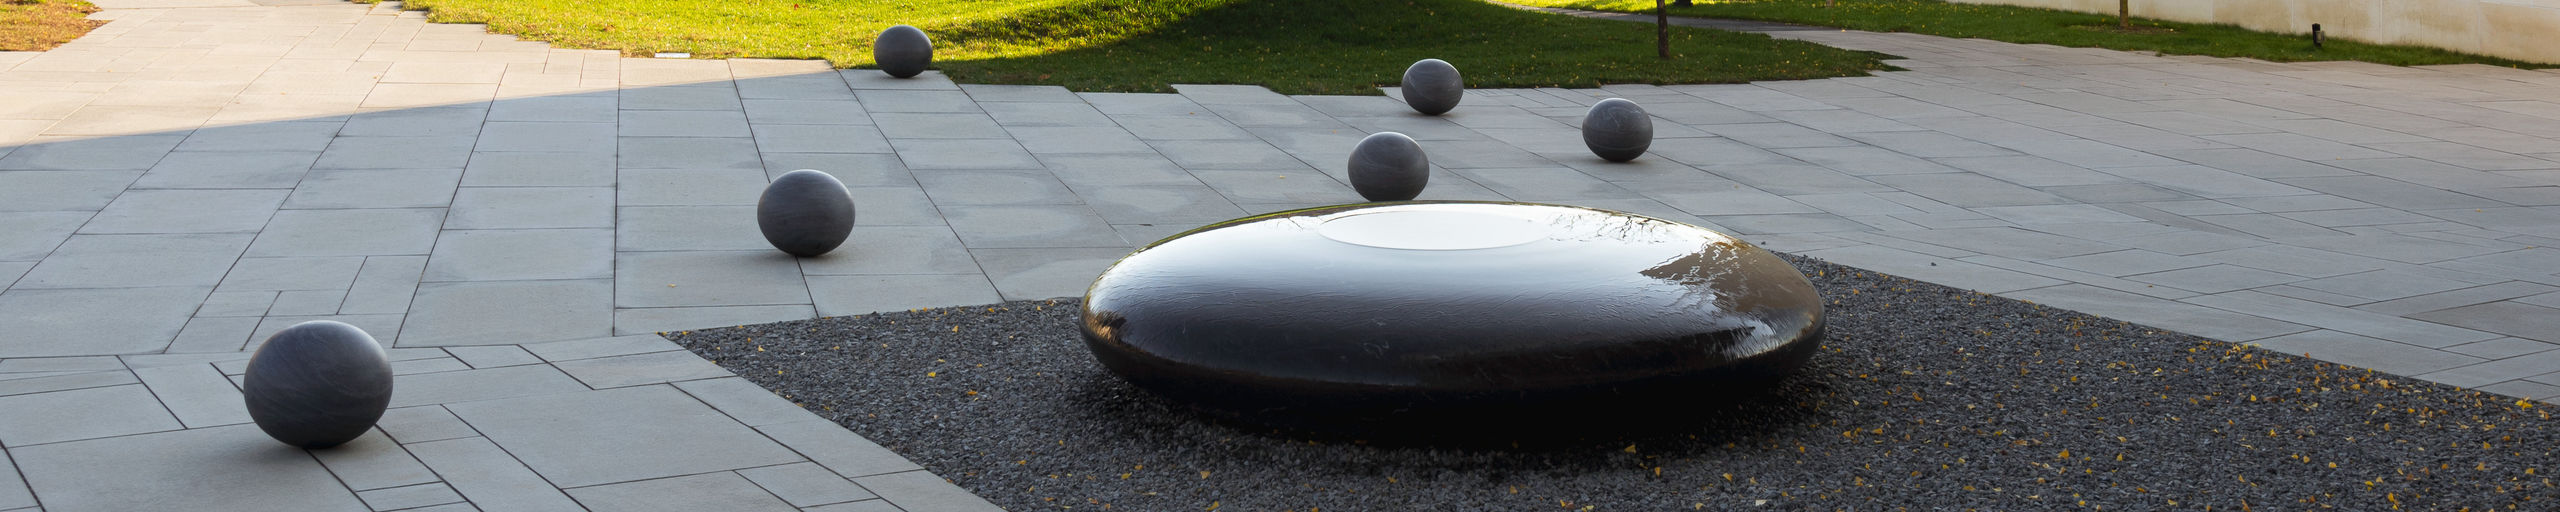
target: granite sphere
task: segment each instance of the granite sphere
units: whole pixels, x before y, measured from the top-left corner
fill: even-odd
[[[757,223],[766,240],[779,250],[799,257],[814,257],[834,250],[848,239],[855,220],[855,206],[845,186],[833,176],[820,171],[804,169],[787,173],[773,181],[763,193],[757,204]]]
[[[1425,189],[1429,176],[1428,157],[1416,141],[1405,135],[1395,132],[1381,132],[1367,136],[1354,148],[1349,158],[1348,169],[1351,185],[1364,198],[1370,201],[1402,201],[1414,199]]]
[[[393,392],[393,376],[383,348],[363,330],[341,322],[312,321],[289,326],[270,337],[253,355],[243,375],[242,392],[248,414],[258,427],[273,438],[286,444],[307,448],[328,448],[356,439],[372,428],[385,412]]]
[[[1599,157],[1612,162],[1626,162],[1641,156],[1649,147],[1653,138],[1653,128],[1650,116],[1635,102],[1620,98],[1609,98],[1596,103],[1588,110],[1582,126],[1582,134],[1588,148]]]
[[[883,31],[876,38],[873,48],[876,65],[887,74],[899,78],[911,78],[925,71],[931,65],[933,49],[931,39],[922,30],[906,25],[897,25]]]
[[[1614,417],[1593,403],[1618,397],[1669,397],[1682,403],[1762,391],[1796,370],[1814,354],[1824,334],[1823,302],[1808,280],[1785,261],[1740,239],[1697,226],[1614,211],[1525,203],[1426,201],[1341,205],[1282,212],[1221,222],[1153,243],[1112,265],[1090,286],[1081,312],[1080,333],[1099,363],[1139,387],[1211,410],[1266,417],[1384,417],[1486,407],[1595,418]]]
[[[1426,115],[1439,115],[1454,109],[1462,100],[1465,88],[1462,76],[1452,65],[1439,59],[1424,59],[1409,66],[1402,78],[1400,89],[1406,103],[1416,111]]]

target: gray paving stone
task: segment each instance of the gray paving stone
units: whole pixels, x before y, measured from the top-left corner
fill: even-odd
[[[676,307],[646,308],[622,308],[615,311],[615,334],[645,334],[738,325],[757,324],[813,318],[817,316],[812,305],[789,305]]]
[[[802,273],[808,275],[950,274],[970,274],[979,272],[958,238],[949,228],[940,226],[858,226],[853,229],[852,242],[826,255],[798,260]]]
[[[2002,294],[2008,297],[2156,327],[2174,325],[2171,330],[2224,341],[2247,341],[2311,330],[2310,327],[2282,321],[2079,284],[2067,284],[2056,286]]]
[[[819,420],[817,416],[793,403],[745,379],[732,377],[678,382],[673,385],[699,400],[730,416],[734,420],[747,425],[759,427],[783,423]],[[752,473],[749,478],[757,478]]]
[[[407,312],[421,274],[428,258],[424,256],[376,256],[367,257],[339,310],[347,314],[390,314]]]
[[[494,152],[561,152],[600,153],[614,151],[616,144],[616,125],[608,122],[533,122],[493,121],[483,125],[475,150]],[[634,111],[624,114],[625,119],[636,113],[693,113],[679,112]],[[739,131],[743,134],[743,119],[738,119]],[[628,136],[631,131],[627,126],[620,132]]]
[[[859,478],[855,481],[901,509],[910,512],[993,512],[1001,509],[942,478],[923,471],[912,471]]]
[[[875,499],[807,508],[803,508],[803,512],[904,512],[885,500]]]
[[[2560,349],[2560,344],[2554,344],[2520,338],[2508,337],[2442,348],[2446,351],[2487,359],[2502,359]]]
[[[433,246],[437,230],[445,221],[445,209],[373,209],[369,210],[285,210],[277,212],[249,249],[247,255],[261,257],[316,256],[426,255]]]
[[[569,488],[796,462],[800,456],[669,386],[644,386],[600,391],[526,397],[449,405],[451,410],[554,484]],[[667,439],[686,439],[683,443],[658,442]]]
[[[26,446],[181,429],[181,425],[153,396],[143,385],[125,385],[0,397],[0,443],[25,456]]]
[[[158,510],[254,511],[265,510],[333,511],[365,511],[369,509],[305,452],[278,444],[251,425],[230,426],[10,449],[11,455],[48,510],[68,512]],[[151,482],[151,492],[135,492],[129,487],[103,486],[98,482]]]
[[[871,114],[872,121],[878,128],[877,133],[890,139],[992,139],[1008,137],[1007,131],[987,115],[979,113],[882,112]]]
[[[2409,315],[2410,318],[2548,342],[2560,342],[2560,309],[2550,308],[2514,302],[2493,302]]]
[[[2502,280],[2494,278],[2451,279],[2450,272],[2432,272],[2416,270],[2386,269],[2301,282],[2293,286],[2360,298],[2369,303],[2466,288]]]
[[[440,405],[423,405],[388,409],[377,425],[381,432],[399,443],[409,444],[479,436],[478,432],[452,415]]]
[[[476,506],[495,510],[548,511],[585,511],[578,504],[488,439],[474,437],[413,444],[406,447],[423,462],[446,478],[446,483]]]
[[[2326,361],[2355,365],[2400,375],[2417,376],[2441,370],[2479,363],[2479,358],[2329,330],[2316,330],[2250,342],[2253,346],[2288,354],[2305,355]]]
[[[610,279],[613,273],[613,231],[608,229],[511,229],[507,230],[448,230],[443,232],[421,279],[425,282],[463,281],[601,279]]]
[[[884,153],[867,154],[843,153],[765,153],[764,158],[766,175],[769,181],[793,170],[809,169],[821,171],[836,177],[850,187],[916,187],[912,174],[897,155]]]
[[[192,132],[174,150],[182,152],[278,151],[305,151],[315,153],[324,150],[329,140],[339,134],[345,123],[333,121],[310,121],[306,122],[274,122],[200,128]]]
[[[824,316],[842,316],[908,310],[919,308],[987,304],[1005,300],[986,275],[973,273],[942,275],[873,275],[811,276],[806,279],[818,314]]]
[[[240,391],[222,374],[209,365],[175,365],[135,370],[135,374],[170,412],[187,428],[197,428],[244,423],[251,420],[243,406]]]
[[[2414,210],[2457,208],[2483,208],[2505,206],[2498,202],[2462,194],[2379,177],[2362,176],[2283,179],[2282,183],[2296,187],[2352,199],[2386,207]]]
[[[472,368],[490,368],[542,363],[542,360],[518,346],[508,345],[496,346],[459,346],[442,349]]]
[[[312,454],[342,482],[352,489],[360,491],[433,483],[441,479],[380,430],[373,430],[339,447],[323,450],[311,450]]]
[[[1113,127],[1022,127],[1007,127],[1007,132],[1024,146],[1027,151],[1036,154],[1134,153],[1149,154],[1154,153],[1154,149],[1125,130]]]
[[[1140,139],[1151,141],[1166,140],[1253,140],[1256,136],[1219,116],[1202,114],[1174,114],[1170,115],[1114,115],[1108,118]]]
[[[562,152],[474,152],[459,184],[469,187],[578,187],[609,186],[615,183],[616,156],[613,152],[590,153]]]
[[[487,118],[489,109],[476,106],[451,106],[445,107],[383,109],[368,110],[351,115],[337,135],[347,137],[413,136],[465,136],[478,134]]]
[[[1028,206],[954,206],[941,209],[946,220],[965,245],[972,249],[995,248],[1032,248],[1107,247],[1119,245],[1117,235],[1101,217],[1083,205],[1032,205]]]
[[[1117,126],[1116,122],[1093,107],[1078,100],[1072,99],[1073,93],[1063,93],[1071,98],[1068,102],[987,102],[981,100],[980,107],[999,124],[1008,127],[1094,127]],[[1230,125],[1225,128],[1240,136],[1242,131]]]
[[[390,406],[396,408],[435,404],[447,404],[583,391],[590,389],[550,365],[528,365],[483,369],[430,373],[402,376]]]
[[[917,180],[936,205],[943,206],[987,205],[1068,205],[1081,203],[1077,195],[1047,172],[1039,171],[1010,172],[988,171],[954,171],[929,173],[917,176]]]
[[[737,472],[765,490],[795,506],[808,507],[877,498],[874,494],[814,463],[799,463],[742,470]]]
[[[775,511],[791,512],[797,509],[736,473],[720,472],[572,489],[568,492],[586,506],[595,510],[660,511],[674,512],[700,510]]]
[[[87,212],[0,212],[0,261],[38,261],[51,253],[93,215]]]
[[[2291,322],[2411,345],[2432,348],[2445,347],[2497,338],[2494,334],[2464,328],[2322,304],[2245,290],[2183,299],[2190,303],[2256,315],[2282,319]]]
[[[771,246],[763,237],[754,220],[753,206],[686,206],[682,207],[636,207],[620,208],[620,221],[617,227],[617,249],[623,251],[695,251],[708,250],[731,251],[770,250]],[[879,216],[875,201],[866,201],[858,192],[855,196],[858,221]]]
[[[99,138],[37,138],[0,158],[0,170],[142,170],[150,168],[164,157],[185,138],[184,134],[165,135],[133,135]]]
[[[972,248],[971,252],[999,293],[1007,300],[1025,300],[1080,296],[1103,270],[1129,253],[1124,244],[1114,244],[1109,247],[1085,248],[1005,249]]]
[[[614,305],[621,307],[655,307],[808,304],[811,298],[802,283],[796,259],[777,251],[684,251],[680,252],[636,252],[618,254]]]
[[[751,135],[745,114],[740,110],[627,110],[620,114],[619,135],[625,137],[747,137]],[[541,150],[538,148],[516,148],[516,150]],[[600,138],[597,143],[605,143]]]
[[[1182,96],[1175,94],[1126,93],[1087,93],[1076,93],[1085,101],[1107,114],[1115,116],[1128,115],[1185,115],[1205,112],[1203,107]]]
[[[617,121],[618,95],[611,93],[584,93],[578,94],[514,98],[504,98],[494,102],[487,114],[487,121],[533,121],[611,123]]]
[[[812,74],[746,79],[736,81],[741,97],[751,99],[817,99],[850,100],[856,98],[844,80],[837,76]]]
[[[876,475],[918,470],[920,468],[902,457],[829,421],[817,420],[759,426],[756,430],[843,477],[853,479]]]
[[[654,334],[643,334],[585,339],[524,345],[525,349],[548,361],[557,362],[635,354],[681,350],[682,347]]]
[[[401,346],[415,347],[430,346],[517,344],[596,337],[610,333],[613,281],[599,279],[559,281],[506,281],[427,283],[420,285],[401,335]]]
[[[855,95],[870,112],[976,113],[982,110],[964,93],[957,90],[896,90],[857,88]]]
[[[379,137],[342,136],[331,141],[328,148],[312,167],[316,169],[403,169],[426,168],[463,168],[467,163],[478,137],[471,136]]]
[[[47,372],[25,377],[0,380],[0,396],[29,395],[61,391],[109,387],[138,383],[139,381],[131,372],[119,369],[102,371],[67,371]]]
[[[619,142],[618,165],[623,169],[762,169],[754,139],[739,137],[622,137]]]
[[[2282,245],[2262,245],[2200,254],[2199,257],[2215,261],[2313,278],[2330,277],[2390,267],[2388,262],[2349,254]]]
[[[96,211],[103,208],[141,175],[141,171],[13,171],[0,174],[0,211]]]
[[[742,108],[740,98],[735,88],[724,82],[716,85],[697,86],[626,88],[619,91],[618,105],[621,110],[738,110]]]
[[[1874,245],[1862,245],[1810,251],[1803,255],[1926,281],[1963,283],[1963,287],[1986,293],[1999,293],[2046,287],[2066,283],[2060,280]]]
[[[18,472],[15,464],[4,451],[0,451],[0,507],[8,507],[14,510],[18,509],[33,510],[38,503]]]
[[[1040,169],[1039,161],[1017,143],[1009,139],[894,139],[890,143],[911,170],[950,169]]]
[[[346,290],[357,276],[366,258],[358,257],[323,257],[297,258],[240,258],[223,278],[214,298],[208,300],[208,308],[228,294],[264,291],[301,290]],[[232,316],[236,315],[211,314],[199,311],[198,316]]]
[[[750,99],[743,102],[744,111],[748,120],[754,125],[813,124],[870,124],[868,113],[858,101],[840,100]]]
[[[0,294],[0,357],[26,357],[146,353],[164,350],[185,324],[189,315],[212,290],[208,287],[163,287],[155,288],[34,290],[14,289]]]
[[[2211,265],[2211,261],[2197,259],[2145,250],[2130,250],[2101,253],[2039,261],[2044,264],[2118,277]]]
[[[2124,276],[2129,280],[2171,287],[2201,293],[2219,293],[2301,281],[2302,277],[2238,266],[2218,264],[2138,275]]]
[[[284,208],[303,209],[383,208],[438,208],[448,206],[463,173],[459,170],[324,170],[311,172],[284,203]]]
[[[187,151],[175,152],[157,162],[134,184],[135,188],[154,189],[214,189],[293,188],[312,168],[321,153],[315,149],[304,151],[195,152]]]
[[[614,223],[614,191],[607,188],[527,187],[523,188],[468,188],[460,190],[454,197],[452,213],[443,227],[452,229],[611,228]]]
[[[75,235],[18,281],[12,290],[75,288],[120,288],[158,286],[211,286],[218,283],[250,242],[249,234],[179,234],[175,235]]]
[[[358,497],[376,510],[405,510],[438,505],[462,503],[463,497],[449,486],[442,483],[430,483],[410,486],[359,492]]]
[[[2560,352],[2547,351],[2526,355],[2483,361],[2417,376],[2421,378],[2451,385],[2473,387],[2548,374],[2552,368],[2560,367]]]
[[[689,352],[672,351],[565,361],[555,365],[565,372],[594,389],[603,389],[734,376],[726,370]]]
[[[957,86],[983,107],[990,103],[1035,102],[1049,103],[1083,103],[1082,99],[1067,88],[1056,86],[980,84],[962,84]]]
[[[758,149],[770,153],[890,153],[894,150],[880,128],[866,125],[839,124],[835,125],[759,125],[752,130]]]

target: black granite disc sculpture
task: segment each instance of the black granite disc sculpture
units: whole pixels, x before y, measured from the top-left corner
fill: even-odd
[[[1351,184],[1362,197],[1370,201],[1402,201],[1414,199],[1426,188],[1429,176],[1428,158],[1417,142],[1405,135],[1395,132],[1379,132],[1366,137],[1352,150],[1348,163],[1348,172]]]
[[[1147,390],[1214,410],[1266,417],[1419,418],[1426,411],[1521,407],[1601,421],[1620,415],[1588,405],[1593,398],[1666,396],[1687,402],[1760,390],[1798,369],[1815,352],[1824,332],[1823,302],[1806,278],[1781,258],[1738,239],[1697,226],[1606,210],[1540,204],[1433,201],[1332,206],[1275,213],[1217,223],[1148,245],[1107,269],[1090,288],[1081,314],[1081,335],[1096,358],[1113,373]]]
[[[1653,128],[1650,116],[1635,102],[1620,98],[1609,98],[1594,104],[1588,111],[1582,126],[1582,134],[1588,148],[1598,156],[1611,162],[1627,162],[1639,157],[1648,149],[1653,139]]]
[[[1464,93],[1464,84],[1462,76],[1450,63],[1437,59],[1424,59],[1411,65],[1405,73],[1400,84],[1400,91],[1406,103],[1416,111],[1426,115],[1439,115],[1454,109],[1462,100]]]
[[[393,392],[393,375],[382,347],[362,329],[335,321],[312,321],[293,325],[273,335],[254,353],[243,375],[242,391],[247,411],[255,424],[274,439],[290,445],[307,448],[329,448],[356,439],[372,428],[385,412]]]
[[[925,71],[931,64],[933,50],[931,39],[919,29],[906,25],[897,25],[883,31],[877,36],[873,47],[876,65],[885,73],[896,78],[911,78]]]
[[[757,207],[757,221],[763,236],[777,249],[795,256],[814,257],[834,250],[848,239],[855,220],[855,207],[848,191],[840,181],[825,172],[803,169],[784,174],[769,185],[760,198]]]

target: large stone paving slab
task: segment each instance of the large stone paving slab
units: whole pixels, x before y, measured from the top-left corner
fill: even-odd
[[[579,487],[788,463],[800,460],[793,452],[669,386],[647,387],[540,396],[460,404],[447,407],[542,476],[563,487]]]
[[[275,443],[251,424],[17,448],[10,452],[48,511],[127,511],[150,510],[263,511],[293,510],[361,512],[371,510],[306,451]]]

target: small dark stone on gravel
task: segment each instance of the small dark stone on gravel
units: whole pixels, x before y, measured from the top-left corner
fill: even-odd
[[[1216,420],[1140,391],[1103,371],[1076,335],[1076,300],[1028,301],[668,333],[669,338],[1011,510],[1874,510],[2190,509],[2195,510],[2551,510],[2560,506],[2560,431],[2549,406],[2261,350],[1790,256],[1830,301],[1830,338],[1808,366],[1769,394],[1735,402],[1657,404],[1715,412],[1693,425],[1628,425],[1626,412],[1597,407],[1571,415],[1589,428],[1510,442],[1435,442],[1279,431]]]

